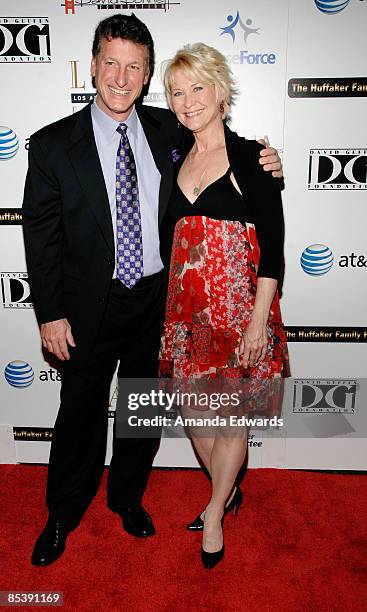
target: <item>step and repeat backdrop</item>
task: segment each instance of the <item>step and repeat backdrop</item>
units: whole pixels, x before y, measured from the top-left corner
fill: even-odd
[[[182,45],[200,40],[219,49],[227,58],[238,85],[239,94],[232,111],[231,127],[248,138],[267,137],[282,155],[285,178],[283,195],[286,229],[284,281],[281,288],[281,305],[289,343],[291,377],[286,381],[283,410],[293,432],[271,437],[261,430],[251,433],[249,443],[249,466],[360,470],[366,469],[365,438],[367,338],[367,120],[366,26],[367,22],[367,0],[203,0],[115,2],[108,0],[14,0],[0,3],[0,69],[2,89],[0,123],[0,327],[0,462],[47,462],[58,403],[60,376],[54,364],[46,362],[42,353],[28,281],[23,244],[21,208],[29,137],[35,130],[62,117],[77,112],[94,97],[89,68],[92,38],[97,22],[116,12],[133,12],[149,26],[156,44],[156,68],[145,103],[166,107],[160,72],[162,65]],[[155,463],[160,466],[197,466],[189,441],[164,437]],[[108,464],[116,398],[116,380],[111,388]]]

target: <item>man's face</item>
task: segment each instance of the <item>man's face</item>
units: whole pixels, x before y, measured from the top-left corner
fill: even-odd
[[[140,95],[144,86],[148,81],[149,76],[148,59],[148,50],[146,46],[127,40],[119,38],[108,40],[104,38],[101,41],[99,54],[91,61],[91,74],[95,79],[97,94],[97,105],[108,115],[119,122],[124,121],[129,115],[136,100]]]

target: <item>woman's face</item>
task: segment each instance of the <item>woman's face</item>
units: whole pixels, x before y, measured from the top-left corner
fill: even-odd
[[[215,85],[206,83],[204,81],[192,80],[194,77],[187,76],[183,70],[178,69],[174,72],[171,93],[171,102],[173,110],[180,122],[189,129],[194,132],[199,132],[216,123],[222,122],[219,106],[216,96]]]

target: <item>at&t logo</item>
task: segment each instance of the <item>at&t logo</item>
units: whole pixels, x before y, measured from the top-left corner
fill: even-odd
[[[319,244],[315,244],[307,247],[302,253],[300,261],[302,269],[308,274],[312,276],[319,276],[324,274],[330,270],[334,262],[334,257],[332,252],[327,246]],[[358,271],[367,269],[367,259],[366,255],[353,252],[351,253],[338,256],[337,266],[342,269],[348,269],[352,268]]]
[[[319,276],[328,272],[331,268],[333,264],[333,253],[327,246],[320,244],[314,244],[307,247],[302,253],[300,262],[303,271],[312,276]]]
[[[33,383],[35,376],[32,366],[26,362],[21,360],[13,360],[5,366],[4,375],[6,380],[11,387],[22,388],[28,387]],[[52,382],[50,383],[61,382],[61,372],[51,367],[46,370],[41,370],[36,374],[36,378],[41,382]]]
[[[345,9],[351,0],[315,0],[315,4],[320,11],[327,14],[333,14],[338,13]]]
[[[333,15],[339,13],[345,9],[349,4],[351,0],[314,0],[316,7],[323,13],[329,15]],[[355,0],[359,4],[367,0]]]
[[[259,65],[273,65],[276,61],[276,55],[274,52],[260,53],[251,53],[247,50],[248,40],[251,35],[259,35],[259,28],[253,26],[253,22],[251,18],[241,19],[239,12],[238,10],[236,16],[228,15],[227,18],[228,25],[219,28],[221,29],[220,36],[228,35],[232,39],[233,45],[235,42],[237,37],[242,35],[243,41],[246,49],[241,49],[238,55],[232,55],[226,57],[232,63],[238,64]]]
[[[4,372],[5,378],[9,385],[16,388],[23,388],[27,387],[31,385],[34,379],[34,373],[32,367],[27,363],[23,361],[19,360],[14,360],[7,365]]]
[[[19,140],[15,132],[11,128],[5,127],[0,127],[0,160],[8,160],[12,158],[17,154],[19,147]]]

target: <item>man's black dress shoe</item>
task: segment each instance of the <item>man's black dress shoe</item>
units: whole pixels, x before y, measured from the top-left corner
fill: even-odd
[[[154,525],[150,516],[144,509],[142,506],[130,508],[120,509],[109,503],[108,507],[114,512],[120,515],[123,527],[126,532],[136,537],[142,538],[155,535],[155,530]]]
[[[57,560],[64,552],[66,540],[69,532],[73,529],[58,520],[49,518],[45,527],[38,538],[34,547],[31,559],[31,564],[38,566],[45,566],[50,564]]]

